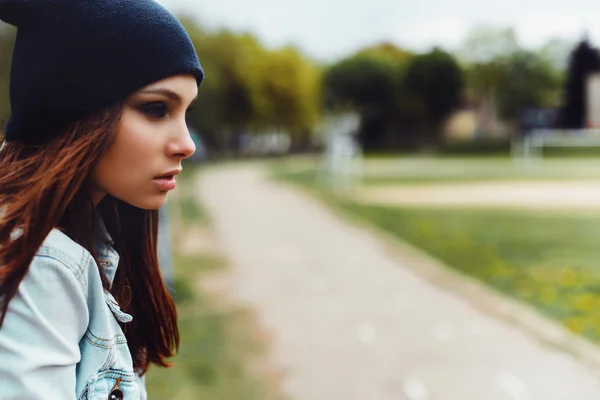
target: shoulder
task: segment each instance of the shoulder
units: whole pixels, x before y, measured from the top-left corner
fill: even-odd
[[[57,229],[53,229],[48,235],[36,253],[30,267],[30,272],[34,272],[40,266],[49,264],[53,264],[64,270],[75,275],[85,292],[86,292],[88,270],[90,264],[93,260],[91,254],[87,250],[64,233]]]

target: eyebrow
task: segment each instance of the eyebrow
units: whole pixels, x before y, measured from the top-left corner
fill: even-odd
[[[155,89],[145,89],[140,91],[140,93],[147,94],[157,94],[162,95],[170,99],[179,103],[183,102],[182,101],[182,97],[179,94],[168,89],[162,88],[157,88]],[[196,97],[192,100],[191,104],[197,100],[198,96],[197,94]]]

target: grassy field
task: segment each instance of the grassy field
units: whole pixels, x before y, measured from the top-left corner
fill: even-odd
[[[294,162],[275,165],[274,170],[277,178],[303,186],[332,206],[365,220],[428,252],[458,271],[477,278],[494,288],[531,304],[547,315],[561,322],[571,330],[600,342],[600,212],[564,211],[560,212],[514,210],[428,209],[371,205],[354,203],[348,198],[335,196],[315,184],[315,164]],[[533,179],[529,172],[514,168],[509,160],[422,159],[420,169],[401,168],[413,163],[414,159],[367,160],[365,169],[370,172],[367,180],[373,182],[384,180],[395,183],[425,181],[431,178],[441,182],[472,180],[522,180]],[[548,160],[537,166],[535,179],[567,179],[571,180],[596,178],[600,160],[574,160]]]
[[[178,312],[181,343],[179,354],[170,361],[175,365],[168,369],[152,367],[146,377],[149,399],[190,400],[202,399],[237,400],[262,400],[281,399],[276,394],[273,385],[258,367],[264,347],[251,312],[203,290],[198,283],[226,270],[226,261],[220,254],[210,254],[201,251],[194,254],[178,252],[174,253],[175,296]],[[186,172],[187,176],[180,180],[179,195],[170,200],[170,211],[182,211],[185,218],[185,227],[172,226],[172,231],[184,229],[184,234],[191,234],[199,228],[204,232],[209,232],[209,217],[195,198],[193,188],[196,171]],[[177,219],[173,218],[172,224],[180,224]]]
[[[483,158],[472,157],[468,158],[439,158],[410,156],[396,158],[386,157],[368,158],[364,164],[364,179],[363,184],[368,185],[411,183],[463,182],[468,181],[513,180],[600,180],[600,158],[555,158],[539,161],[534,160],[527,163],[513,160],[509,157]],[[305,184],[311,184],[315,177],[316,159],[302,159],[300,161],[283,162],[286,179]]]

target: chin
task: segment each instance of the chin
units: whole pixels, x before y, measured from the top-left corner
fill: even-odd
[[[127,202],[135,207],[146,210],[157,210],[163,206],[166,202],[167,198],[167,193],[161,194],[154,196],[142,199],[135,199],[137,201]]]

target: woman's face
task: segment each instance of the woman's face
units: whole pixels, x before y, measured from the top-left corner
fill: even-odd
[[[194,153],[195,147],[186,124],[186,111],[195,99],[198,91],[196,79],[191,75],[179,75],[155,82],[134,93],[126,100],[120,125],[114,141],[92,172],[92,199],[96,205],[107,194],[139,208],[150,210],[159,208],[165,203],[168,192],[175,187],[175,175],[181,171],[181,161]]]

